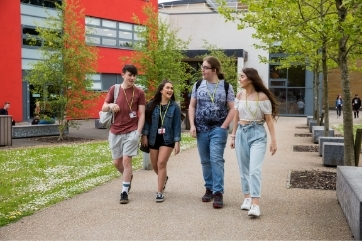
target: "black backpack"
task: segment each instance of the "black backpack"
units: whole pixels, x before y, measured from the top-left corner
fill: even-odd
[[[228,97],[229,83],[224,80],[224,86],[226,97],[226,106],[227,104],[228,100],[227,102]],[[198,89],[202,82],[202,80],[198,80],[200,81],[197,81],[196,86],[196,93]]]

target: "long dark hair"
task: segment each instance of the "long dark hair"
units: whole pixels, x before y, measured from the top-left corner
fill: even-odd
[[[219,60],[215,57],[211,56],[207,56],[202,60],[208,62],[210,64],[211,68],[216,70],[216,73],[219,79],[221,80],[225,78],[221,68],[221,64]]]
[[[157,89],[154,96],[149,102],[146,106],[145,115],[145,121],[149,122],[147,123],[152,123],[152,114],[155,107],[161,103],[162,97],[161,91],[162,91],[166,83],[169,83],[173,85],[172,82],[166,79],[164,79],[160,84]],[[173,93],[170,100],[175,101],[175,95],[173,91]]]
[[[339,98],[340,96],[342,100],[342,96],[339,94],[338,93],[336,100],[340,99]]]
[[[272,117],[275,121],[278,115],[278,111],[277,106],[278,108],[279,103],[274,95],[270,90],[266,88],[263,82],[256,69],[252,68],[244,68],[242,71],[247,77],[251,82],[254,88],[257,92],[262,92],[267,95],[267,96],[271,102],[272,108]]]

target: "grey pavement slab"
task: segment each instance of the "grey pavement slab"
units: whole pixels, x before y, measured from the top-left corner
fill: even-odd
[[[290,170],[319,170],[336,171],[336,168],[324,167],[318,152],[293,152],[292,146],[303,142],[311,137],[295,137],[295,133],[307,133],[309,129],[301,130],[294,127],[305,125],[306,117],[280,117],[276,125],[278,151],[273,157],[267,152],[263,169],[261,208],[262,216],[256,219],[249,218],[246,211],[239,210],[243,199],[241,192],[240,178],[234,150],[230,149],[228,142],[225,152],[225,182],[224,209],[214,209],[211,203],[201,203],[201,197],[204,193],[203,181],[197,148],[190,149],[170,158],[168,165],[168,173],[169,179],[165,193],[166,198],[163,203],[155,203],[157,178],[153,171],[139,170],[134,172],[129,204],[119,205],[119,195],[121,182],[119,178],[98,187],[86,193],[81,194],[24,218],[15,223],[0,228],[0,240],[130,240],[245,240],[312,240],[320,239],[327,240],[349,240],[354,238],[337,200],[335,191],[325,190],[286,188],[287,177]]]

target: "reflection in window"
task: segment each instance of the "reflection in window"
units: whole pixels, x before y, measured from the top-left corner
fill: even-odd
[[[270,65],[270,79],[286,79],[287,77],[287,69],[277,69],[278,66],[274,65]]]
[[[284,86],[287,84],[285,82],[287,81],[278,81],[272,80],[271,82],[271,86]]]
[[[62,2],[61,0],[20,0],[20,3],[28,4],[33,5],[45,7],[50,8],[56,8],[55,2],[56,4],[57,2],[60,6]]]
[[[107,45],[116,46],[116,39],[109,39],[103,38],[102,41],[102,45]]]
[[[103,46],[112,46],[116,47],[117,46],[123,48],[132,48],[135,44],[135,43],[139,42],[139,38],[137,34],[136,29],[140,29],[137,25],[133,24],[119,22],[102,19],[99,19],[91,17],[86,17],[85,21],[86,25],[86,43]]]
[[[269,90],[274,94],[277,99],[279,103],[279,107],[278,108],[279,114],[286,114],[287,112],[286,92],[286,89],[282,88],[273,88]]]
[[[301,67],[297,66],[299,67],[292,67],[288,69],[288,86],[293,87],[304,87],[305,85],[305,69]]]

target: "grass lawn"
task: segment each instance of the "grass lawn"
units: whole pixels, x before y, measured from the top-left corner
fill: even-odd
[[[44,208],[71,197],[77,194],[85,192],[95,187],[120,176],[114,167],[111,159],[111,155],[107,141],[101,142],[89,142],[91,143],[61,145],[48,147],[36,147],[20,149],[9,149],[0,151],[0,227],[20,219],[20,218],[31,214],[38,210]],[[192,138],[188,133],[182,133],[181,151],[196,146],[196,139]],[[142,168],[142,154],[140,151],[137,156],[133,158],[133,169],[136,170]]]
[[[333,128],[342,134],[343,134],[344,131],[343,124],[336,124],[332,126],[334,127]],[[356,132],[357,129],[362,129],[362,125],[354,124],[353,126],[353,130],[354,136],[355,138]]]

